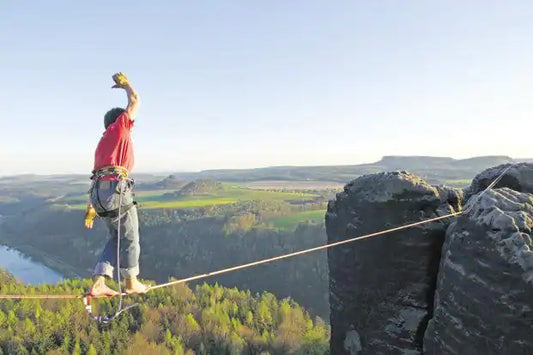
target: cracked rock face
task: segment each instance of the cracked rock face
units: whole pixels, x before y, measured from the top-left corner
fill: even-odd
[[[328,261],[330,270],[331,344],[331,354],[362,354],[421,353],[423,335],[430,317],[442,244],[444,239],[447,222],[436,222],[375,238],[360,241],[328,249]],[[453,189],[433,187],[418,177],[405,172],[371,174],[358,178],[347,185],[328,206],[326,225],[329,243],[443,215],[457,210],[462,197],[460,192]]]
[[[508,179],[501,182],[514,187],[487,191],[469,213],[453,221],[447,231],[438,278],[433,317],[430,321],[424,338],[424,352],[428,354],[533,354],[533,195],[512,190],[528,191],[532,189],[533,176],[529,181],[523,176],[531,176],[531,164],[522,164],[510,173],[516,180]],[[489,169],[473,182],[473,190],[480,190],[485,183],[483,176],[493,176],[498,174]]]

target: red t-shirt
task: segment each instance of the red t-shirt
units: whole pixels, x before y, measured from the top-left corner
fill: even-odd
[[[95,152],[94,170],[96,171],[103,167],[110,166],[119,166],[124,168],[131,172],[134,162],[133,145],[131,139],[131,128],[133,127],[134,121],[130,120],[129,115],[124,111],[116,120],[113,124],[109,125],[99,142]]]

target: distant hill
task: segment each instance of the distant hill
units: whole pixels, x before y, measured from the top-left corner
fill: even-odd
[[[442,168],[447,167],[451,168],[458,167],[467,167],[473,169],[480,167],[485,168],[491,166],[513,162],[512,158],[505,156],[488,156],[457,160],[452,158],[446,157],[414,156],[385,156],[379,161],[373,164],[376,165],[382,165],[392,170],[411,169],[421,169]]]
[[[179,191],[178,190],[175,195],[182,196],[212,195],[224,191],[224,188],[222,184],[213,180],[208,180],[200,179],[191,182],[182,187]]]
[[[230,169],[208,170],[197,172],[181,172],[173,173],[164,178],[160,174],[134,173],[133,177],[139,182],[136,189],[141,190],[161,189],[176,190],[184,187],[186,181],[198,180],[239,181],[296,180],[312,180],[344,183],[362,175],[387,171],[405,170],[420,176],[429,182],[435,184],[451,180],[469,180],[480,171],[493,166],[513,162],[533,162],[533,158],[513,159],[507,156],[484,156],[465,159],[455,159],[448,157],[410,156],[385,156],[380,160],[373,163],[350,165],[315,166],[281,166],[247,169]],[[9,186],[9,190],[16,186],[21,186],[26,192],[29,186],[33,191],[42,191],[47,192],[58,187],[64,192],[65,183],[72,187],[72,193],[80,189],[79,184],[89,184],[88,175],[16,175],[12,176],[0,177],[0,194],[3,186]]]
[[[512,158],[505,156],[485,156],[466,159],[455,159],[448,157],[411,156],[385,156],[378,162],[366,164],[331,166],[283,166],[249,169],[233,169],[207,170],[195,173],[176,173],[175,175],[182,179],[209,179],[223,181],[246,181],[269,180],[316,180],[346,182],[362,175],[386,171],[405,170],[419,175],[431,183],[441,183],[442,181],[473,178],[481,170],[501,164],[515,162]]]
[[[137,186],[139,190],[176,190],[181,189],[188,182],[179,178],[175,175],[172,174],[159,181],[155,182],[140,184]]]

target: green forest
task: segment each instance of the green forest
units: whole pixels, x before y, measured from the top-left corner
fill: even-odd
[[[178,285],[151,291],[146,295],[126,300],[126,305],[136,301],[139,305],[122,314],[109,324],[98,323],[88,316],[81,300],[0,300],[0,354],[224,354],[327,354],[329,350],[329,328],[320,317],[313,318],[301,307],[289,298],[278,300],[273,294],[266,292],[254,294],[234,288],[227,288],[203,283],[191,289],[186,285]],[[83,294],[92,282],[87,279],[68,280],[58,285],[27,286],[16,281],[9,273],[0,270],[0,294]],[[109,314],[117,307],[118,299],[94,301],[94,313]]]

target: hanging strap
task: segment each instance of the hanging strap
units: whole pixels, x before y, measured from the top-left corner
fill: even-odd
[[[108,324],[124,312],[134,307],[139,305],[136,303],[126,307],[120,308],[116,313],[108,315],[95,315],[92,311],[92,305],[91,303],[92,297],[89,293],[82,298],[85,309],[87,313],[92,319],[96,321],[104,324]]]

